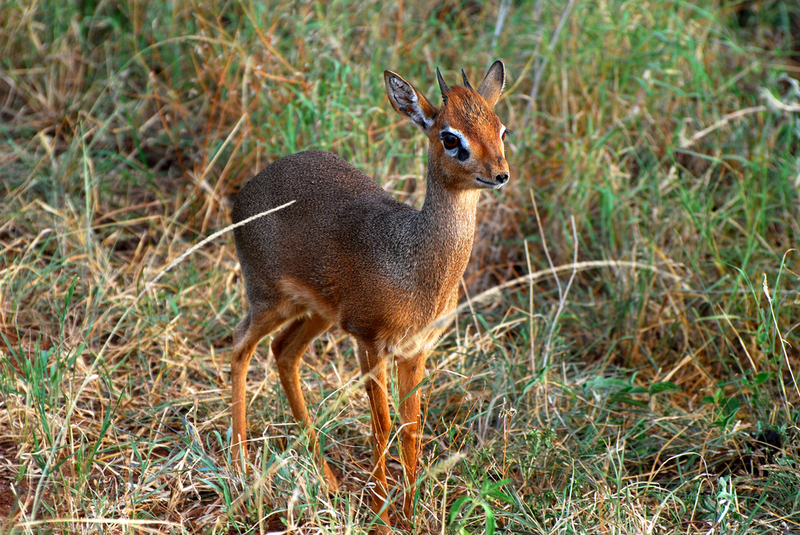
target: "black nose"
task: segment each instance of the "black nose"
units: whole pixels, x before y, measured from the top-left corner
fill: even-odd
[[[506,173],[502,173],[504,174],[499,174],[495,176],[495,180],[497,183],[504,184],[508,181],[509,177],[510,176]]]

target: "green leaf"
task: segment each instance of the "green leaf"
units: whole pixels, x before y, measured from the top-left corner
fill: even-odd
[[[449,524],[452,524],[464,505],[468,501],[472,499],[468,495],[463,497],[456,500],[451,508],[449,519]]]
[[[515,501],[507,494],[501,490],[503,486],[510,484],[512,480],[508,478],[497,482],[488,484],[484,481],[482,492],[483,495],[511,504]]]
[[[71,301],[74,294],[75,286],[78,279],[78,275],[74,275],[67,293],[64,300],[64,310],[65,314],[67,309]]]
[[[481,505],[485,511],[486,519],[486,535],[494,535],[496,525],[494,512],[488,504],[482,501]]]
[[[734,397],[729,399],[724,406],[724,411],[727,416],[731,416],[735,415],[738,411],[741,405],[741,401],[738,397]]]
[[[756,385],[760,385],[764,383],[769,380],[772,374],[768,372],[761,372],[756,375],[756,376],[754,380],[754,384]]]
[[[609,399],[611,403],[624,403],[635,406],[644,408],[648,408],[648,403],[625,396],[613,396]]]
[[[650,395],[655,395],[662,392],[675,391],[680,391],[681,389],[677,384],[667,381],[652,384],[649,390]]]

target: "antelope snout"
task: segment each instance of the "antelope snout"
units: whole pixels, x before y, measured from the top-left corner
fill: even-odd
[[[481,187],[491,189],[499,189],[508,182],[509,178],[508,173],[503,173],[495,174],[492,179],[488,180],[481,177],[476,177],[476,183]]]
[[[493,183],[492,189],[498,189],[504,185],[509,181],[509,167],[505,159],[501,154],[496,154],[496,161],[486,165],[485,169],[488,176]]]
[[[499,165],[493,166],[487,165],[484,169],[484,175],[476,177],[476,180],[479,186],[492,189],[499,189],[509,181],[509,171],[508,167],[502,159],[498,157]]]

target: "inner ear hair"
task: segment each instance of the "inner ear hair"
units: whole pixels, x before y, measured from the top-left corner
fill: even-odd
[[[436,108],[431,105],[424,96],[416,90],[413,86],[398,75],[389,71],[384,72],[387,94],[390,101],[397,112],[406,117],[427,132],[433,124],[437,113]]]

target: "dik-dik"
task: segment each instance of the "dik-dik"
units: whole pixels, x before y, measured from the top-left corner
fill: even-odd
[[[396,363],[400,409],[401,458],[405,482],[403,514],[410,519],[415,490],[420,443],[419,420],[420,391],[416,388],[423,378],[427,354],[443,332],[447,322],[435,322],[456,308],[459,283],[471,255],[476,221],[476,206],[482,189],[498,189],[509,181],[509,169],[504,153],[505,127],[492,110],[505,85],[504,63],[496,61],[476,91],[462,71],[464,86],[449,87],[436,70],[443,103],[438,109],[402,77],[388,70],[383,73],[389,100],[396,111],[419,127],[429,138],[427,190],[421,211],[396,200],[359,169],[327,151],[306,151],[279,159],[250,180],[236,197],[232,218],[237,222],[293,200],[290,206],[234,229],[236,247],[251,308],[235,329],[232,362],[233,459],[246,450],[246,375],[251,357],[260,339],[284,326],[270,342],[279,376],[295,419],[304,430],[331,490],[339,485],[323,456],[307,410],[298,373],[301,356],[314,338],[336,324],[355,338],[371,411],[375,486],[371,508],[388,524],[385,457],[391,422],[387,394],[387,358],[393,354]]]

